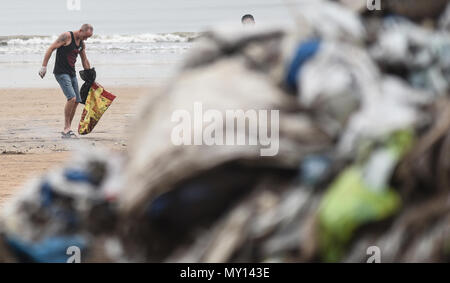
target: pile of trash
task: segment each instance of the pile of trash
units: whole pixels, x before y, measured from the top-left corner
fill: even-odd
[[[23,194],[11,201],[1,215],[0,234],[0,261],[63,261],[66,246],[76,246],[82,249],[82,261],[149,262],[366,262],[368,248],[379,247],[382,262],[440,262],[450,260],[450,1],[432,1],[442,9],[420,7],[429,1],[393,1],[388,13],[372,13],[348,3],[353,1],[304,1],[296,13],[297,29],[222,27],[204,34],[169,85],[158,95],[152,95],[143,103],[125,159],[97,151],[80,154],[68,166],[52,172],[29,184]],[[181,109],[192,118],[196,115],[194,106],[200,102],[204,112],[216,110],[222,113],[230,110],[279,110],[279,125],[264,122],[272,136],[278,130],[279,151],[273,156],[261,156],[264,145],[232,146],[199,144],[180,146],[171,142],[174,125],[173,113]],[[251,139],[253,132],[237,127],[234,136]],[[208,125],[204,123],[193,132],[206,130]]]

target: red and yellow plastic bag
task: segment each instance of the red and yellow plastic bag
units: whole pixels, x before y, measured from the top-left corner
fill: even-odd
[[[85,135],[90,133],[96,125],[102,116],[114,100],[117,97],[101,87],[101,86],[94,82],[90,89],[86,100],[85,107],[82,113],[81,119],[79,124],[78,131],[80,135]]]

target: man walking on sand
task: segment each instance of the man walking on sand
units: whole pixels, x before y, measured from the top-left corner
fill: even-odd
[[[47,71],[47,64],[54,50],[57,49],[55,65],[53,72],[57,81],[61,87],[63,92],[67,99],[67,101],[64,109],[65,123],[63,131],[61,133],[63,138],[78,138],[71,129],[72,120],[73,120],[76,109],[81,100],[75,69],[75,65],[78,54],[80,54],[83,67],[86,70],[91,68],[86,55],[84,41],[93,35],[93,27],[89,24],[83,24],[79,30],[75,31],[66,32],[60,35],[58,38],[46,51],[41,69],[39,72],[40,77],[43,79]]]

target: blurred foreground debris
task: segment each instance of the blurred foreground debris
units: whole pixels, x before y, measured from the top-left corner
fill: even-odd
[[[161,93],[148,98],[137,121],[126,160],[101,152],[83,152],[64,168],[52,171],[27,185],[23,193],[10,202],[1,216],[0,237],[0,261],[21,261],[48,262],[63,261],[68,245],[81,248],[83,261],[150,262],[293,262],[323,261],[366,262],[368,247],[380,247],[383,262],[440,262],[450,260],[450,70],[449,1],[390,1],[389,12],[372,14],[359,8],[345,6],[349,1],[305,1],[298,13],[299,27],[294,30],[257,28],[243,30],[227,27],[206,33],[191,52],[180,71]],[[204,110],[279,110],[279,152],[274,156],[260,156],[261,146],[175,146],[170,140],[174,124],[170,116],[178,109],[184,109],[194,117],[192,106],[201,101]],[[237,129],[236,136],[250,134]]]

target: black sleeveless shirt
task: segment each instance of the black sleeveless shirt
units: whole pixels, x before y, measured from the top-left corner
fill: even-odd
[[[75,66],[78,54],[82,51],[83,45],[83,41],[80,41],[80,45],[78,47],[76,44],[73,32],[70,32],[71,36],[71,43],[67,46],[62,46],[57,49],[56,58],[53,74],[67,74],[73,77],[76,75]]]

